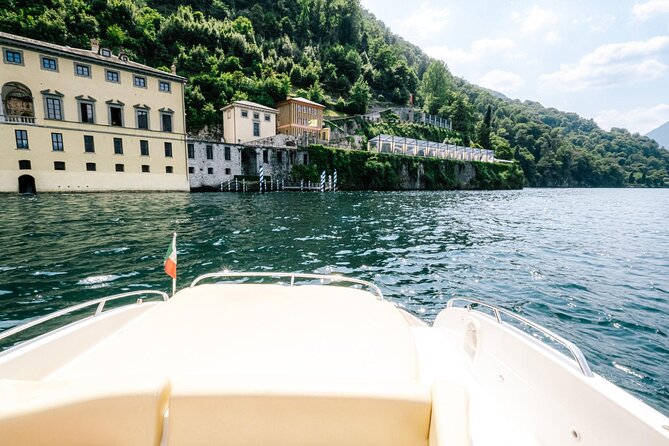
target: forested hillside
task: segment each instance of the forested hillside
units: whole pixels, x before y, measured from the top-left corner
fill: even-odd
[[[623,130],[603,131],[592,121],[531,102],[512,101],[452,76],[445,64],[429,58],[417,47],[392,34],[384,25],[360,7],[358,0],[33,0],[0,0],[0,30],[65,45],[88,48],[90,38],[99,38],[103,44],[116,50],[122,48],[137,61],[158,67],[168,67],[175,62],[178,73],[189,78],[186,94],[188,127],[191,133],[220,133],[219,108],[233,100],[246,99],[272,106],[291,92],[328,104],[329,108],[347,114],[364,113],[370,105],[405,105],[411,100],[431,113],[451,118],[458,142],[494,149],[498,158],[518,159],[531,186],[666,186],[669,182],[669,154],[650,139]]]

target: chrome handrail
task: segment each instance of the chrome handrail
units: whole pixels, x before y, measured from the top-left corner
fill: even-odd
[[[295,286],[295,279],[315,279],[323,281],[338,282],[348,282],[368,287],[372,289],[377,299],[384,300],[381,289],[376,285],[370,282],[358,279],[337,275],[327,275],[304,273],[262,272],[229,272],[223,271],[221,272],[205,274],[198,277],[191,283],[190,287],[194,287],[200,282],[205,279],[221,277],[225,278],[230,277],[257,277],[280,278],[290,278],[290,286]]]
[[[502,314],[529,326],[560,344],[568,350],[578,365],[582,373],[587,377],[592,377],[594,376],[583,353],[578,346],[546,328],[507,310],[477,300],[466,298],[451,298],[447,304],[447,308],[452,308],[455,302],[466,302],[470,304],[475,304],[492,310],[495,317],[498,323],[503,324],[501,316]],[[472,311],[471,305],[467,305],[467,310]],[[549,347],[547,344],[542,345]]]
[[[156,294],[162,297],[164,302],[170,298],[165,292],[154,290],[146,290],[144,291],[134,291],[110,296],[92,300],[56,311],[13,328],[0,332],[0,341],[11,336],[48,321],[84,308],[97,305],[97,307],[93,317],[99,316],[102,312],[105,305],[108,301],[115,300],[136,295],[143,295]],[[142,303],[143,299],[138,299],[136,303]]]

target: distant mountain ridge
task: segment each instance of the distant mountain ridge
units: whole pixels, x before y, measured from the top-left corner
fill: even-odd
[[[664,147],[665,149],[669,150],[669,121],[668,121],[657,128],[646,134],[646,136],[655,140],[659,145]]]

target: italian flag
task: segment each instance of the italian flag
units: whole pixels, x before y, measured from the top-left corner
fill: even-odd
[[[177,273],[177,260],[176,237],[176,233],[174,233],[172,242],[168,247],[164,263],[164,267],[166,274],[172,278],[172,279],[176,279]]]

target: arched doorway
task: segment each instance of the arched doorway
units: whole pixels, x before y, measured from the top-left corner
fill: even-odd
[[[19,193],[24,194],[36,194],[37,190],[36,191],[35,180],[33,176],[27,175],[23,175],[18,178]]]
[[[249,148],[243,149],[241,154],[242,174],[245,175],[258,175],[258,170],[257,154],[255,149]]]

